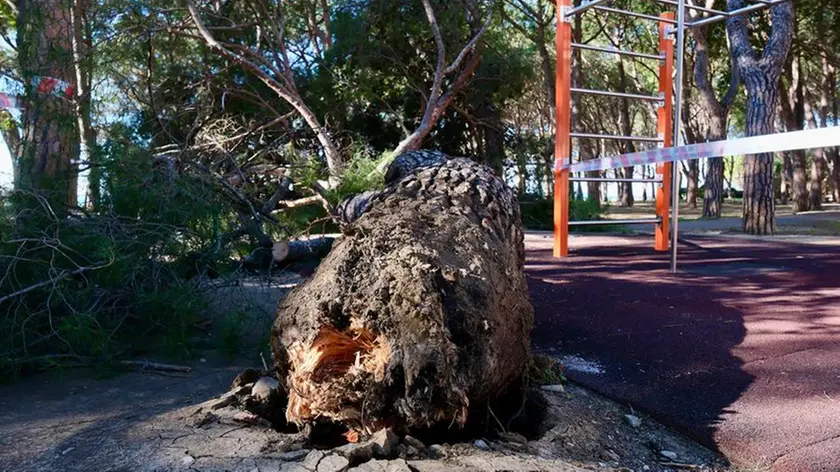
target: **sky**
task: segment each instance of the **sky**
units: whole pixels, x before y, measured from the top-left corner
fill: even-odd
[[[4,140],[0,139],[0,188],[7,189],[11,189],[13,177],[13,171],[11,158],[6,144]]]

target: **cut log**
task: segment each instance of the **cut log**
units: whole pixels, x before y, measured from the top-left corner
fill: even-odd
[[[406,429],[465,425],[471,414],[518,386],[528,370],[530,330],[534,319],[523,273],[524,248],[519,211],[515,196],[491,170],[468,159],[458,158],[412,168],[404,166],[409,159],[399,159],[401,168],[388,187],[366,199],[365,211],[351,225],[310,279],[280,302],[271,337],[275,368],[288,393],[287,420],[301,424],[320,418],[341,423],[357,431],[373,431],[386,426]]]
[[[318,259],[327,255],[330,251],[336,238],[329,236],[322,236],[309,239],[301,240],[294,240],[275,242],[272,247],[272,254],[274,262],[279,263],[284,263],[295,262],[303,260]]]

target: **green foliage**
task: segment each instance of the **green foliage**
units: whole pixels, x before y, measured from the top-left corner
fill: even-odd
[[[554,385],[563,384],[567,382],[564,372],[564,367],[559,361],[552,357],[544,355],[534,355],[531,361],[529,372],[529,377],[532,383],[536,385]]]
[[[177,359],[192,356],[196,323],[206,307],[197,294],[197,281],[188,280],[203,268],[190,266],[191,255],[210,246],[218,232],[218,214],[225,214],[224,205],[207,185],[190,175],[170,174],[170,167],[155,168],[148,153],[134,143],[117,127],[112,130],[112,138],[103,149],[103,194],[99,213],[78,212],[63,218],[55,216],[42,198],[21,192],[6,197],[0,216],[0,269],[0,293],[9,295],[0,304],[0,370],[7,374],[58,363],[91,363],[133,353],[160,353]],[[224,255],[210,253],[204,259],[209,266]]]
[[[529,229],[544,230],[553,230],[553,210],[554,204],[552,199],[526,195],[519,197],[521,213],[524,226]],[[596,201],[575,199],[570,201],[570,220],[595,220],[602,219],[603,215],[607,213],[609,207]],[[575,227],[571,229],[576,232],[593,232],[610,230],[605,226],[595,226],[593,227]]]

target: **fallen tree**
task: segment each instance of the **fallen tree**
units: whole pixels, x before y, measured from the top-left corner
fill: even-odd
[[[317,419],[331,420],[366,433],[382,427],[411,428],[464,425],[473,413],[521,385],[529,362],[529,335],[534,320],[523,274],[524,247],[518,205],[512,192],[486,167],[467,159],[441,159],[441,153],[418,151],[402,155],[391,164],[385,189],[344,206],[352,209],[342,228],[345,236],[338,241],[312,277],[280,302],[271,338],[276,373],[288,392],[287,420],[301,424]]]

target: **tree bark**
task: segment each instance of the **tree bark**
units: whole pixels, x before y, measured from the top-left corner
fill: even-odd
[[[723,98],[719,100],[710,79],[710,55],[708,49],[708,25],[690,29],[695,41],[694,79],[699,93],[699,97],[708,117],[708,128],[706,137],[708,141],[716,141],[726,139],[727,133],[727,121],[731,105],[736,95],[741,80],[733,57],[730,53],[731,73],[729,86]],[[705,181],[703,212],[704,218],[720,218],[722,209],[724,190],[724,165],[722,156],[709,159]]]
[[[687,206],[693,209],[697,209],[697,200],[699,189],[698,181],[699,179],[699,160],[691,160],[686,163],[686,196]]]
[[[780,108],[787,132],[805,129],[804,95],[803,81],[801,64],[798,57],[793,57],[788,66],[790,80],[788,84],[788,95],[780,100]],[[809,200],[806,169],[807,162],[805,150],[794,150],[786,152],[791,164],[791,177],[792,209],[794,213],[809,210]]]
[[[749,39],[747,21],[743,15],[731,17],[727,20],[727,29],[734,58],[747,92],[746,136],[754,136],[772,133],[777,98],[779,94],[778,81],[790,48],[794,18],[792,2],[785,2],[771,7],[772,30],[760,58],[756,56]],[[773,153],[765,153],[744,156],[744,182],[743,231],[752,234],[775,234],[775,206],[773,176]],[[744,6],[744,0],[728,0],[728,9],[733,10]]]
[[[102,172],[100,166],[99,152],[95,133],[91,120],[91,89],[92,83],[91,70],[91,39],[87,33],[86,19],[87,15],[88,0],[74,0],[70,11],[72,18],[72,43],[73,61],[76,83],[74,100],[75,104],[75,112],[80,142],[80,154],[87,159],[90,170],[88,181],[90,204],[93,208],[97,208],[100,200]]]
[[[619,108],[619,117],[621,133],[626,136],[631,136],[633,133],[632,121],[630,115],[630,106],[628,98],[621,98]],[[625,207],[630,207],[634,206],[633,185],[631,182],[619,182],[619,188],[620,206]],[[619,81],[618,88],[620,93],[627,93],[627,81],[623,61],[620,59],[618,63]],[[621,141],[620,146],[623,154],[636,152],[635,144],[631,141]],[[625,167],[623,170],[623,178],[633,178],[634,171],[634,167]]]
[[[16,188],[41,194],[53,205],[53,211],[63,212],[66,206],[75,206],[77,202],[77,164],[79,153],[79,145],[73,103],[65,97],[60,97],[55,93],[41,93],[37,91],[37,84],[45,78],[57,79],[75,87],[76,83],[73,64],[71,11],[66,2],[61,0],[20,0],[18,4],[18,54],[21,71],[25,84],[25,108],[22,113],[22,139],[16,167]]]
[[[482,410],[506,392],[521,385],[529,356],[529,338],[533,316],[523,272],[524,248],[518,205],[512,191],[488,168],[467,159],[455,159],[422,167],[408,174],[397,173],[385,189],[371,198],[365,213],[350,226],[311,278],[281,301],[271,337],[275,368],[289,395],[286,419],[300,424],[318,419],[340,422],[358,431],[372,431],[387,425],[401,429],[461,426],[488,413]]]

